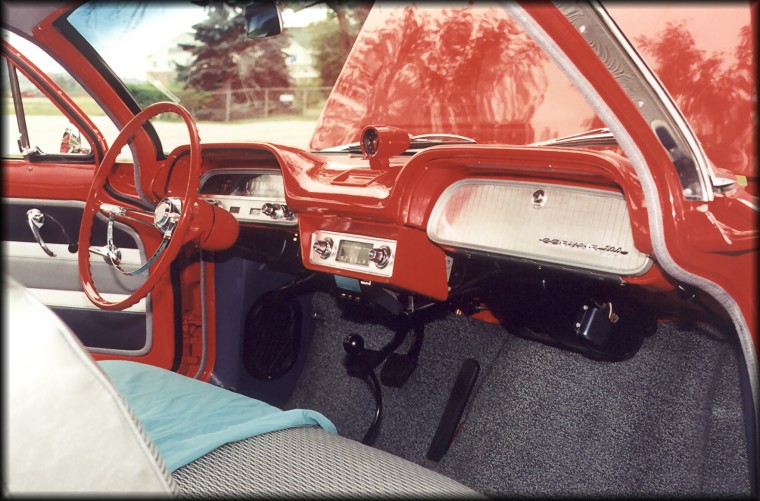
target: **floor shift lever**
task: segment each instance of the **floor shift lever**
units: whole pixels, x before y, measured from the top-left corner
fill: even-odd
[[[364,339],[359,334],[349,334],[343,341],[344,350],[349,354],[349,373],[356,376],[365,377],[369,375],[374,387],[376,410],[374,418],[362,441],[366,445],[373,445],[380,423],[382,411],[382,400],[381,387],[373,368],[367,359],[364,346]]]

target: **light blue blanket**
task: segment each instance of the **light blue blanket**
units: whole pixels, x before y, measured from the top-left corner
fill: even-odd
[[[263,402],[160,368],[128,361],[101,361],[100,365],[130,406],[156,445],[168,468],[172,472],[224,444],[269,432],[301,426],[319,426],[332,433],[336,433],[336,428],[327,418],[318,412],[307,410],[296,410],[284,411]]]

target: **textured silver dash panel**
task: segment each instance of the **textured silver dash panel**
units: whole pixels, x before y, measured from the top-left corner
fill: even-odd
[[[634,247],[631,225],[625,199],[621,193],[602,190],[531,182],[488,180],[463,180],[448,187],[436,203],[431,215],[427,229],[428,237],[438,244],[467,249],[489,252],[626,276],[641,274],[649,268],[651,260]]]

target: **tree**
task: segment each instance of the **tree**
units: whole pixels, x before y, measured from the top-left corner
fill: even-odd
[[[311,36],[310,43],[316,68],[319,72],[322,85],[332,87],[337,79],[363,24],[367,17],[372,6],[372,2],[363,1],[348,1],[344,2],[326,1],[326,5],[330,8],[327,19],[310,25]],[[288,6],[297,11],[300,4],[309,2],[289,2]]]
[[[667,23],[665,28],[652,37],[639,37],[637,41],[644,51],[652,56],[654,69],[702,141],[704,149],[710,158],[722,167],[736,168],[745,165],[754,165],[754,154],[751,122],[754,118],[754,94],[751,83],[752,44],[751,33],[748,25],[741,29],[733,60],[728,54],[721,52],[709,54],[698,48],[693,36],[682,23]]]
[[[414,5],[391,4],[384,18],[376,19],[371,28],[365,27],[360,44],[355,47],[336,84],[332,96],[342,96],[329,102],[318,123],[310,147],[316,149],[357,141],[359,132],[367,125],[367,117],[376,122],[401,128],[412,134],[442,133],[463,135],[484,143],[504,143],[525,144],[534,141],[535,132],[530,124],[533,114],[544,98],[548,82],[544,67],[546,57],[535,43],[521,31],[513,20],[497,7],[457,6],[435,10]]]
[[[152,84],[144,82],[125,82],[125,84],[138,103],[142,107],[146,107],[154,103],[166,100],[166,95]]]
[[[178,80],[183,83],[185,88],[201,91],[227,91],[235,104],[244,104],[249,107],[262,108],[262,97],[255,91],[262,88],[289,87],[291,83],[287,67],[285,50],[289,44],[289,37],[285,33],[280,36],[250,40],[246,35],[243,3],[216,1],[207,6],[208,18],[194,26],[195,44],[180,44],[181,48],[192,53],[192,61],[186,65],[178,65]],[[214,108],[224,111],[226,104],[220,101],[227,99],[227,93],[219,93]],[[216,116],[206,116],[200,118],[215,119],[225,118],[217,112]],[[278,101],[273,99],[269,105],[277,107]]]

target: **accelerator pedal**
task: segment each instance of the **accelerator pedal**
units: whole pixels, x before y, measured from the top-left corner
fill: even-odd
[[[464,360],[437,429],[427,453],[427,459],[438,462],[444,456],[450,446],[464,410],[472,392],[480,370],[479,364],[475,359],[469,358]]]

